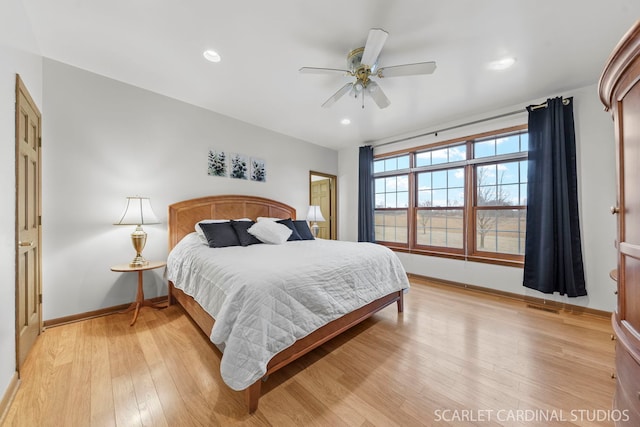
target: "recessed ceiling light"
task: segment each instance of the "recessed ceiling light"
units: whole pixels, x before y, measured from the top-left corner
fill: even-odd
[[[512,57],[507,57],[499,60],[493,61],[488,64],[488,68],[492,70],[503,70],[508,68],[514,65],[516,61],[516,59]]]
[[[350,124],[351,122],[352,121],[348,118],[343,118],[340,123],[345,126]]]
[[[211,62],[216,62],[214,63],[220,62],[221,58],[219,54],[216,52],[212,50],[207,50],[203,52],[203,54],[204,58]]]

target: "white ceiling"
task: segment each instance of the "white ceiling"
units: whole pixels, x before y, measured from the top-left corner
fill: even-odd
[[[317,1],[297,0],[173,0],[22,0],[35,34],[38,49],[43,56],[187,102],[265,128],[331,148],[352,147],[536,99],[554,96],[572,89],[596,83],[608,55],[624,33],[640,15],[640,0],[331,0]],[[378,80],[392,104],[381,111],[367,98],[363,109],[357,100],[345,96],[328,110],[319,106],[350,79],[342,76],[299,74],[298,69],[303,66],[346,68],[346,53],[364,44],[370,27],[384,28],[390,34],[379,58],[380,67],[433,60],[439,68],[431,75]],[[499,72],[487,70],[486,63],[508,55],[518,58],[512,69]],[[216,49],[223,61],[213,65],[202,58],[204,49]],[[345,116],[353,121],[348,127],[339,123]]]

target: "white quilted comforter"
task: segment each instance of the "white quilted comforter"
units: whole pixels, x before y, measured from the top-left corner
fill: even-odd
[[[169,254],[167,266],[167,279],[194,299],[216,320],[209,339],[224,351],[221,363],[221,375],[226,384],[234,390],[243,390],[265,375],[267,363],[274,355],[325,324],[394,291],[408,288],[409,284],[404,269],[396,255],[386,247],[374,244],[325,240],[293,241],[280,245],[257,244],[245,247],[210,248],[202,243],[193,232],[181,240]]]

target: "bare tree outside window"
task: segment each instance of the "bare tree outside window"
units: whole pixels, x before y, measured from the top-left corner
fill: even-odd
[[[501,172],[498,179],[494,180],[493,183],[488,183],[494,179],[490,176],[489,168],[483,167],[476,168],[477,186],[477,206],[508,206],[512,205],[507,192],[503,190],[504,175],[504,171]],[[489,211],[477,209],[477,232],[480,236],[479,249],[485,249],[485,238],[488,233],[496,230],[497,220],[500,211],[493,210]]]
[[[422,234],[426,234],[427,225],[431,226],[431,221],[434,212],[431,210],[418,210],[418,220],[422,229]],[[419,203],[419,207],[430,207],[434,204],[430,201],[424,201]]]

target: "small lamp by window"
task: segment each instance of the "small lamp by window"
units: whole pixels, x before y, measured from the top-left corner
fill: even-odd
[[[148,265],[148,261],[144,259],[141,253],[146,243],[147,233],[142,229],[142,225],[149,224],[156,224],[160,223],[153,211],[148,197],[127,197],[127,203],[123,213],[120,219],[115,225],[136,225],[136,229],[131,235],[132,244],[137,254],[130,263],[130,267],[138,267]]]
[[[314,237],[318,236],[319,227],[317,223],[326,221],[322,214],[320,207],[321,206],[313,205],[309,207],[307,215],[307,220],[314,223],[311,226]]]

